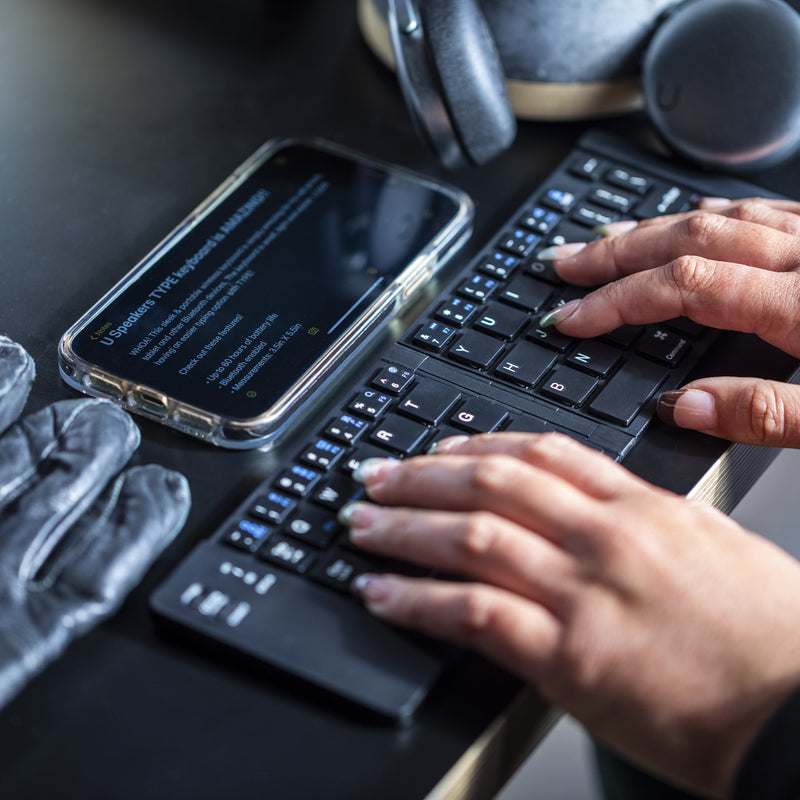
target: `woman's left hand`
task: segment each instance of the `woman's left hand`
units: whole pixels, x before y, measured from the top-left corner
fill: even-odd
[[[388,621],[471,646],[535,684],[547,699],[575,716],[594,734],[629,757],[694,790],[722,794],[729,788],[741,756],[768,716],[800,681],[800,564],[779,549],[713,509],[649,485],[609,459],[563,436],[504,433],[446,440],[433,456],[366,462],[357,473],[373,502],[347,506],[342,515],[359,547],[467,576],[469,582],[363,575],[356,587],[370,610]]]

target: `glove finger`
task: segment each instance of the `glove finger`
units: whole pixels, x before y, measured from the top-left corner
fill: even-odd
[[[0,561],[18,566],[20,579],[31,579],[61,538],[131,456],[139,441],[138,429],[126,413],[109,402],[100,400],[79,400],[58,402],[25,419],[10,429],[0,440]]]
[[[18,344],[4,336],[0,335],[0,434],[4,431],[19,417],[25,404],[35,373],[34,362],[26,351]]]
[[[43,579],[46,584],[59,583],[58,597],[73,596],[77,602],[73,617],[87,616],[91,605],[91,615],[108,615],[119,606],[131,589],[136,586],[152,563],[175,537],[184,524],[190,508],[190,493],[187,480],[180,474],[157,465],[130,468],[117,478],[78,521],[44,571]],[[76,617],[76,625],[82,621]]]
[[[32,677],[61,655],[70,642],[112,614],[155,559],[172,540],[184,523],[190,504],[188,485],[183,475],[152,465],[131,469],[119,476],[77,521],[68,537],[62,538],[35,582],[24,582],[16,575],[5,576],[5,592],[0,592],[3,607],[0,619],[0,709],[12,699]]]

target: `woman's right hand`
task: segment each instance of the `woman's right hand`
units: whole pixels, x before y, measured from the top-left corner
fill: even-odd
[[[553,258],[556,271],[567,282],[587,286],[605,284],[582,298],[570,302],[546,315],[542,324],[555,324],[562,333],[578,337],[594,337],[625,324],[645,324],[682,316],[711,327],[753,333],[791,355],[800,357],[800,202],[754,199],[733,202],[709,198],[695,211],[640,222],[626,221],[609,224],[606,237],[586,245],[569,244],[544,250],[539,256]],[[800,386],[754,378],[715,377],[696,380],[676,392],[665,393],[659,401],[659,414],[674,424],[743,443],[800,447]]]

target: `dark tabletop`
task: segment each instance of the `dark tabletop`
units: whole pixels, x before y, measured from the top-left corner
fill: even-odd
[[[26,346],[39,369],[28,410],[74,395],[57,377],[56,345],[61,333],[258,146],[273,136],[319,135],[457,183],[471,194],[477,206],[475,242],[480,242],[566,154],[585,125],[523,124],[513,149],[486,169],[454,176],[444,173],[414,134],[393,76],[377,62],[358,36],[353,3],[342,0],[6,0],[0,15],[0,331]],[[0,714],[0,795],[3,799],[57,797],[106,798],[423,798],[516,695],[520,684],[478,658],[466,658],[435,692],[413,723],[400,728],[375,722],[277,674],[260,672],[157,635],[147,608],[147,595],[193,544],[211,533],[230,508],[275,466],[276,454],[222,451],[145,421],[137,463],[160,462],[188,476],[195,503],[184,531],[115,618],[80,641]],[[722,450],[701,436],[687,441],[656,429],[632,463],[646,476],[684,492]],[[755,176],[774,190],[790,193],[800,185],[799,162]],[[664,452],[682,447],[688,455],[682,473],[665,473],[647,457],[649,449]],[[644,121],[634,116],[607,122],[605,126],[644,142],[650,137]]]

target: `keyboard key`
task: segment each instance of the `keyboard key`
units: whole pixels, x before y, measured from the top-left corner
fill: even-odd
[[[617,219],[617,214],[602,209],[587,205],[581,205],[571,213],[570,219],[589,228],[593,228],[602,225],[606,225]]]
[[[320,439],[309,445],[301,454],[299,458],[303,462],[312,466],[327,470],[335,464],[344,452],[344,448],[340,445],[334,443],[324,439]]]
[[[630,349],[636,340],[641,335],[642,331],[640,327],[632,325],[624,325],[600,337],[602,339],[625,349]]]
[[[285,537],[276,535],[265,543],[257,552],[257,556],[261,559],[284,567],[298,573],[304,573],[313,562],[315,558],[314,553],[306,547]]]
[[[597,376],[605,376],[610,372],[620,359],[622,353],[616,348],[591,339],[581,342],[567,359],[567,363],[579,369]]]
[[[318,548],[324,548],[330,545],[336,536],[341,532],[342,528],[337,519],[325,508],[309,505],[290,518],[283,528],[284,532],[294,539],[299,540]]]
[[[517,275],[501,293],[499,299],[506,303],[527,311],[534,312],[544,307],[553,292],[552,286],[527,275]]]
[[[572,285],[566,285],[559,292],[556,300],[552,304],[549,308],[555,308],[563,305],[575,299],[581,298],[586,294],[586,290],[584,288]]]
[[[200,601],[196,606],[197,611],[204,616],[214,619],[219,617],[231,604],[231,600],[229,596],[218,590],[213,590]]]
[[[493,278],[481,275],[475,275],[459,288],[458,293],[465,298],[479,302],[483,302],[489,298],[499,286],[499,282]]]
[[[453,338],[455,334],[455,328],[436,321],[429,321],[418,330],[414,337],[414,342],[419,345],[433,351],[441,351]]]
[[[288,469],[283,471],[278,477],[275,482],[275,487],[298,497],[305,497],[320,477],[320,473],[306,467],[299,465],[293,465]]]
[[[546,244],[549,246],[577,242],[589,242],[598,238],[589,227],[573,222],[566,222],[561,224],[551,236],[547,240]]]
[[[245,518],[240,520],[225,533],[222,539],[223,542],[239,549],[251,552],[255,551],[268,536],[272,529],[265,525]]]
[[[555,355],[552,351],[528,342],[521,342],[513,347],[499,363],[494,372],[498,375],[530,389],[553,364],[555,360]]]
[[[316,489],[312,496],[312,501],[317,504],[332,511],[337,511],[344,505],[363,495],[363,487],[353,481],[349,474],[339,473],[332,476]],[[385,455],[375,449],[375,456]],[[347,469],[347,473],[352,471]]]
[[[643,355],[669,367],[675,367],[687,354],[691,348],[688,340],[664,328],[656,328],[647,331],[638,344],[637,352]]]
[[[663,368],[644,359],[632,358],[623,365],[610,382],[606,385],[589,405],[589,410],[599,416],[625,426],[629,425],[644,404],[662,383],[666,374]]]
[[[470,398],[462,404],[450,419],[453,425],[473,433],[491,432],[499,428],[508,415],[505,409],[497,404],[481,398]]]
[[[388,365],[380,370],[372,381],[372,385],[377,388],[383,389],[393,395],[401,395],[413,382],[414,376],[412,371],[395,365]]]
[[[381,416],[389,406],[392,398],[389,395],[373,389],[368,389],[359,393],[353,397],[347,407],[349,411],[353,412],[363,417],[374,420]]]
[[[568,170],[573,174],[589,180],[594,180],[598,178],[601,172],[603,164],[596,156],[581,156],[572,162]]]
[[[315,580],[329,587],[342,592],[349,593],[352,582],[358,575],[375,569],[366,559],[345,550],[338,549],[333,551],[318,562],[309,574]]]
[[[528,321],[528,315],[522,311],[494,302],[487,305],[474,324],[475,328],[502,339],[510,340],[516,337],[526,325]]]
[[[373,442],[400,454],[410,455],[418,450],[429,434],[428,427],[412,420],[398,416],[390,415],[374,429],[369,438]]]
[[[398,403],[397,410],[402,414],[431,426],[437,425],[460,398],[460,392],[450,386],[432,381],[420,381],[403,401]]]
[[[460,297],[454,297],[439,306],[435,313],[435,317],[441,321],[449,323],[458,327],[463,327],[474,314],[479,304]]]
[[[434,435],[431,440],[431,445],[451,437],[469,435],[473,432],[460,429],[458,429],[449,425],[442,425],[437,428]]]
[[[385,458],[390,457],[386,450],[379,448],[374,445],[366,443],[361,443],[345,459],[340,466],[344,473],[349,476],[364,461],[370,458]]]
[[[486,368],[499,356],[503,349],[503,344],[496,339],[475,331],[466,331],[449,350],[447,355],[456,360],[479,369]]]
[[[597,385],[597,380],[593,377],[562,365],[549,377],[545,381],[541,388],[541,392],[548,397],[573,406],[579,406],[586,401]]]
[[[561,219],[561,215],[553,211],[536,205],[531,211],[521,217],[518,221],[520,225],[532,230],[540,235],[545,235],[549,233]]]
[[[484,259],[483,263],[479,266],[479,270],[485,274],[502,280],[507,279],[520,264],[520,259],[507,253],[497,250],[492,253],[488,258]]]
[[[565,352],[572,344],[576,340],[561,333],[555,327],[550,327],[543,329],[537,326],[532,326],[526,333],[526,338],[539,343],[551,349],[561,353]]]
[[[279,492],[274,491],[258,497],[251,506],[248,513],[258,518],[263,519],[273,524],[279,524],[285,520],[289,513],[296,507],[297,503],[292,497],[283,494]]]
[[[636,438],[629,434],[605,424],[598,424],[591,435],[591,442],[605,452],[620,455],[624,453],[631,447]]]
[[[542,433],[556,431],[557,429],[552,423],[527,415],[518,415],[505,428],[506,431],[531,433]]]
[[[557,211],[566,212],[570,211],[575,204],[577,199],[573,193],[557,188],[551,188],[546,190],[542,198],[542,203]]]
[[[335,441],[347,444],[352,444],[366,431],[368,424],[365,420],[359,419],[349,414],[342,414],[329,423],[324,432],[325,436]]]
[[[635,199],[630,194],[614,191],[604,187],[599,187],[591,192],[588,199],[593,204],[607,208],[622,214],[628,213]]]
[[[526,228],[518,227],[504,233],[500,238],[497,244],[500,248],[509,252],[518,257],[526,257],[531,254],[541,241],[541,237]]]
[[[634,215],[640,219],[649,218],[667,214],[679,213],[688,210],[691,205],[691,195],[680,187],[675,185],[658,183],[634,209]]]
[[[651,181],[644,176],[633,173],[622,167],[614,167],[605,174],[605,180],[612,185],[640,195],[646,194],[651,185]]]
[[[525,271],[535,278],[553,284],[563,284],[563,282],[556,272],[551,262],[546,262],[533,260],[526,265]]]

